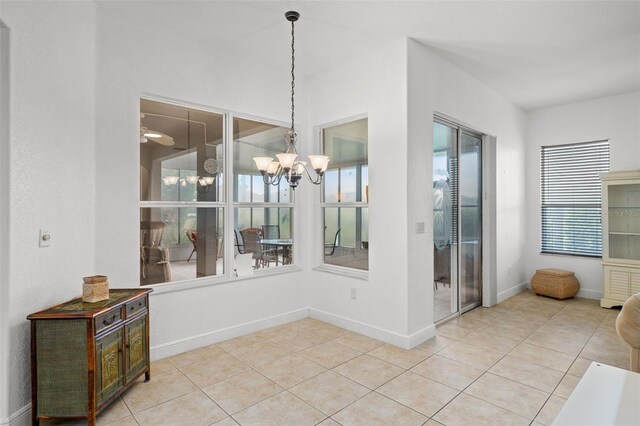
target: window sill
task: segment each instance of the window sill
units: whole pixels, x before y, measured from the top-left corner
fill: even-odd
[[[155,295],[180,291],[222,284],[226,284],[235,282],[255,279],[277,275],[302,271],[302,268],[295,265],[289,265],[276,268],[272,270],[260,270],[254,273],[254,275],[240,277],[234,276],[206,277],[187,280],[141,286],[141,288],[151,288],[155,290],[151,295]]]
[[[333,265],[326,264],[322,264],[312,269],[316,271],[325,272],[357,279],[368,281],[369,279],[369,271],[356,270],[356,269],[337,266]]]

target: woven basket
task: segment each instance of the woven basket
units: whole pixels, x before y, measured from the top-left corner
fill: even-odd
[[[538,269],[531,280],[531,287],[536,294],[552,297],[558,299],[564,299],[574,297],[578,292],[580,287],[579,282],[575,276],[574,272],[557,269]]]
[[[108,277],[103,275],[93,275],[95,276],[84,277],[82,301],[88,303],[94,303],[109,299],[109,288]]]

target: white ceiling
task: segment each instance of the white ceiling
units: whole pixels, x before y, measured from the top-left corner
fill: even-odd
[[[115,10],[132,22],[144,23],[194,39],[213,52],[226,51],[244,55],[257,63],[283,70],[283,80],[289,65],[290,26],[283,16],[286,10],[298,10],[302,18],[296,25],[296,69],[299,74],[308,76],[334,66],[394,38],[411,37],[433,48],[443,56],[525,110],[621,93],[640,89],[640,1],[549,1],[473,2],[437,1],[265,1],[143,2],[98,2],[101,7]]]

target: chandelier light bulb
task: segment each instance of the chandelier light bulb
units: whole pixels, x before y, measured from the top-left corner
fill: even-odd
[[[163,181],[165,185],[174,185],[178,183],[179,179],[179,177],[177,176],[168,176],[163,178]]]
[[[253,160],[254,160],[259,171],[263,172],[267,171],[269,166],[273,160],[271,157],[254,157]]]
[[[272,176],[276,174],[280,166],[280,163],[276,161],[272,161],[269,165],[267,169],[267,174],[270,176]]]
[[[312,168],[317,172],[324,172],[328,166],[329,158],[328,156],[318,155],[309,155],[309,159],[311,163]]]
[[[297,157],[297,154],[293,153],[282,153],[276,155],[283,169],[286,171],[290,170],[293,166]]]

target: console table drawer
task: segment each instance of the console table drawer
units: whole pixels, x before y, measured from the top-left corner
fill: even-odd
[[[139,312],[146,309],[147,305],[146,301],[146,297],[142,297],[126,304],[126,313],[125,311],[126,318],[131,318]]]
[[[104,313],[100,315],[95,318],[95,332],[98,333],[112,326],[116,325],[123,320],[121,309],[118,308]]]

